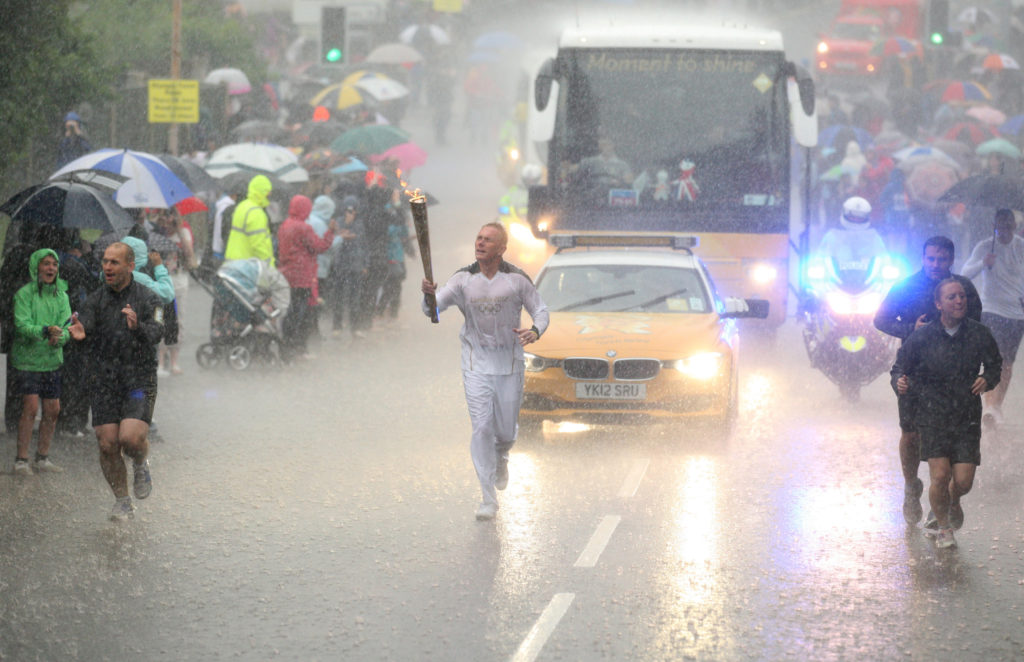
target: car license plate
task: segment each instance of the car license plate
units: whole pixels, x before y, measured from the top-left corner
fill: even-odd
[[[576,397],[580,399],[632,400],[644,400],[646,396],[646,384],[628,383],[602,383],[576,382]]]
[[[848,61],[836,61],[834,64],[835,68],[839,69],[852,70],[856,68],[856,63]]]

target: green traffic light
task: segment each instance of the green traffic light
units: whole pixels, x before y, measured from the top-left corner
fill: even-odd
[[[942,45],[944,41],[944,35],[940,32],[933,32],[930,36],[930,40],[932,44],[937,45]]]
[[[329,62],[333,62],[332,63],[341,61],[342,57],[342,52],[340,48],[335,47],[328,50],[325,55],[325,59]]]

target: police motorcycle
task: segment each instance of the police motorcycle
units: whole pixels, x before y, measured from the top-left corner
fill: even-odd
[[[806,291],[801,304],[804,343],[811,365],[839,387],[842,397],[851,402],[858,402],[861,389],[891,368],[898,346],[898,340],[877,330],[873,323],[874,317],[890,287],[907,272],[899,258],[886,252],[884,243],[869,224],[870,204],[862,198],[854,197],[844,203],[842,223],[844,230],[829,230],[818,252],[809,256],[805,264]]]
[[[499,219],[505,226],[509,236],[507,259],[534,275],[551,254],[551,249],[546,240],[535,237],[527,220],[528,189],[541,183],[544,176],[544,169],[538,164],[524,164],[519,175],[521,183],[510,187],[499,201],[498,210]]]

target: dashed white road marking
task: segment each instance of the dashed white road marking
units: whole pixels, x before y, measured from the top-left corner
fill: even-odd
[[[605,548],[616,528],[621,520],[621,516],[615,515],[606,516],[602,519],[587,545],[579,557],[574,564],[574,567],[594,567]]]
[[[631,498],[635,495],[650,463],[650,459],[642,459],[636,461],[630,472],[626,477],[618,493],[618,497],[623,498]]]
[[[539,654],[546,642],[575,598],[575,593],[559,593],[554,595],[512,658],[511,662],[533,662]]]

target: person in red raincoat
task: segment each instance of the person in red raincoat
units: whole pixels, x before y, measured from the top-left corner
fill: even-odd
[[[312,202],[307,196],[295,195],[290,202],[288,216],[278,231],[278,268],[290,285],[290,302],[288,312],[282,324],[283,344],[281,349],[282,359],[290,362],[297,357],[312,358],[308,352],[307,345],[314,319],[312,307],[317,303],[317,265],[316,256],[329,249],[338,230],[336,222],[332,219],[324,236],[320,237],[306,221],[312,209]]]

